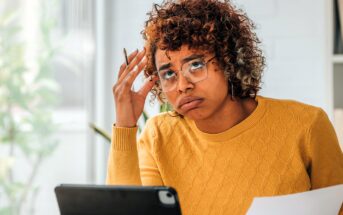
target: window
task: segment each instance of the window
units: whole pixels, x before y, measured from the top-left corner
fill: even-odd
[[[94,71],[95,55],[94,22],[94,1],[88,0],[53,0],[17,1],[5,0],[0,7],[0,51],[1,55],[0,64],[0,206],[0,212],[13,215],[42,214],[58,213],[56,201],[53,191],[55,186],[61,183],[92,183],[92,147],[90,130],[88,124],[92,109],[92,91]]]

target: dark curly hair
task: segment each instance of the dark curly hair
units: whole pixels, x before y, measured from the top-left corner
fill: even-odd
[[[156,72],[155,58],[155,54],[158,49],[169,51],[179,50],[182,45],[188,45],[190,49],[196,49],[203,50],[214,54],[229,83],[233,85],[234,96],[241,98],[255,98],[260,88],[262,72],[265,66],[265,59],[258,45],[260,41],[252,30],[256,28],[253,22],[248,18],[244,12],[238,9],[228,0],[166,0],[161,5],[155,4],[151,12],[148,13],[149,18],[145,24],[145,29],[141,32],[145,41],[147,64],[145,71],[145,77],[152,75]],[[163,101],[164,99],[161,87],[157,81],[152,91],[154,96]]]

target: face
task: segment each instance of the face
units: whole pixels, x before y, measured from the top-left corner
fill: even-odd
[[[165,50],[157,50],[155,56],[156,67],[159,72],[161,82],[164,80],[172,78],[176,79],[175,83],[175,87],[170,87],[164,93],[168,101],[173,107],[175,111],[193,120],[201,120],[209,118],[218,112],[223,108],[228,99],[228,84],[223,72],[220,68],[213,55],[199,50],[190,49],[184,44],[179,51],[168,51],[167,55]],[[207,77],[197,78],[195,74],[189,71],[194,71],[202,67],[207,70]]]

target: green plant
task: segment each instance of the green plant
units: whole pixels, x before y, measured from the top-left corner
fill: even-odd
[[[57,146],[57,140],[51,136],[57,128],[52,119],[52,111],[57,102],[58,85],[54,82],[50,66],[55,50],[51,41],[50,34],[55,24],[54,20],[44,13],[40,22],[40,51],[38,55],[31,64],[36,65],[30,68],[25,57],[32,53],[27,53],[27,45],[22,37],[22,29],[19,23],[21,13],[17,11],[6,11],[0,15],[0,134],[1,155],[0,160],[0,214],[5,215],[34,214],[34,203],[40,188],[34,185],[34,181],[39,172],[39,169],[43,161],[51,155]],[[26,203],[31,208],[25,208]],[[44,7],[49,6],[42,2]]]

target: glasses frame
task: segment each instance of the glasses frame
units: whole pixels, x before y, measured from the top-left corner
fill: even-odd
[[[188,81],[192,83],[193,84],[194,84],[207,79],[208,77],[208,73],[207,66],[209,62],[216,58],[216,56],[214,56],[212,57],[206,61],[205,60],[204,65],[206,69],[207,74],[206,78],[198,81],[193,82],[189,80],[187,76],[186,76],[184,71],[182,71],[183,66],[189,62],[186,62],[181,65],[179,70],[173,72],[177,72],[177,74],[182,74],[187,80]],[[160,85],[162,89],[162,92],[169,92],[175,90],[176,86],[178,86],[178,82],[179,80],[177,75],[177,84],[175,84],[175,86],[168,90],[167,91],[165,90],[164,89],[162,85],[161,80],[158,80]],[[160,73],[158,70],[157,73],[160,79],[161,79]],[[195,60],[194,58],[193,60]]]

